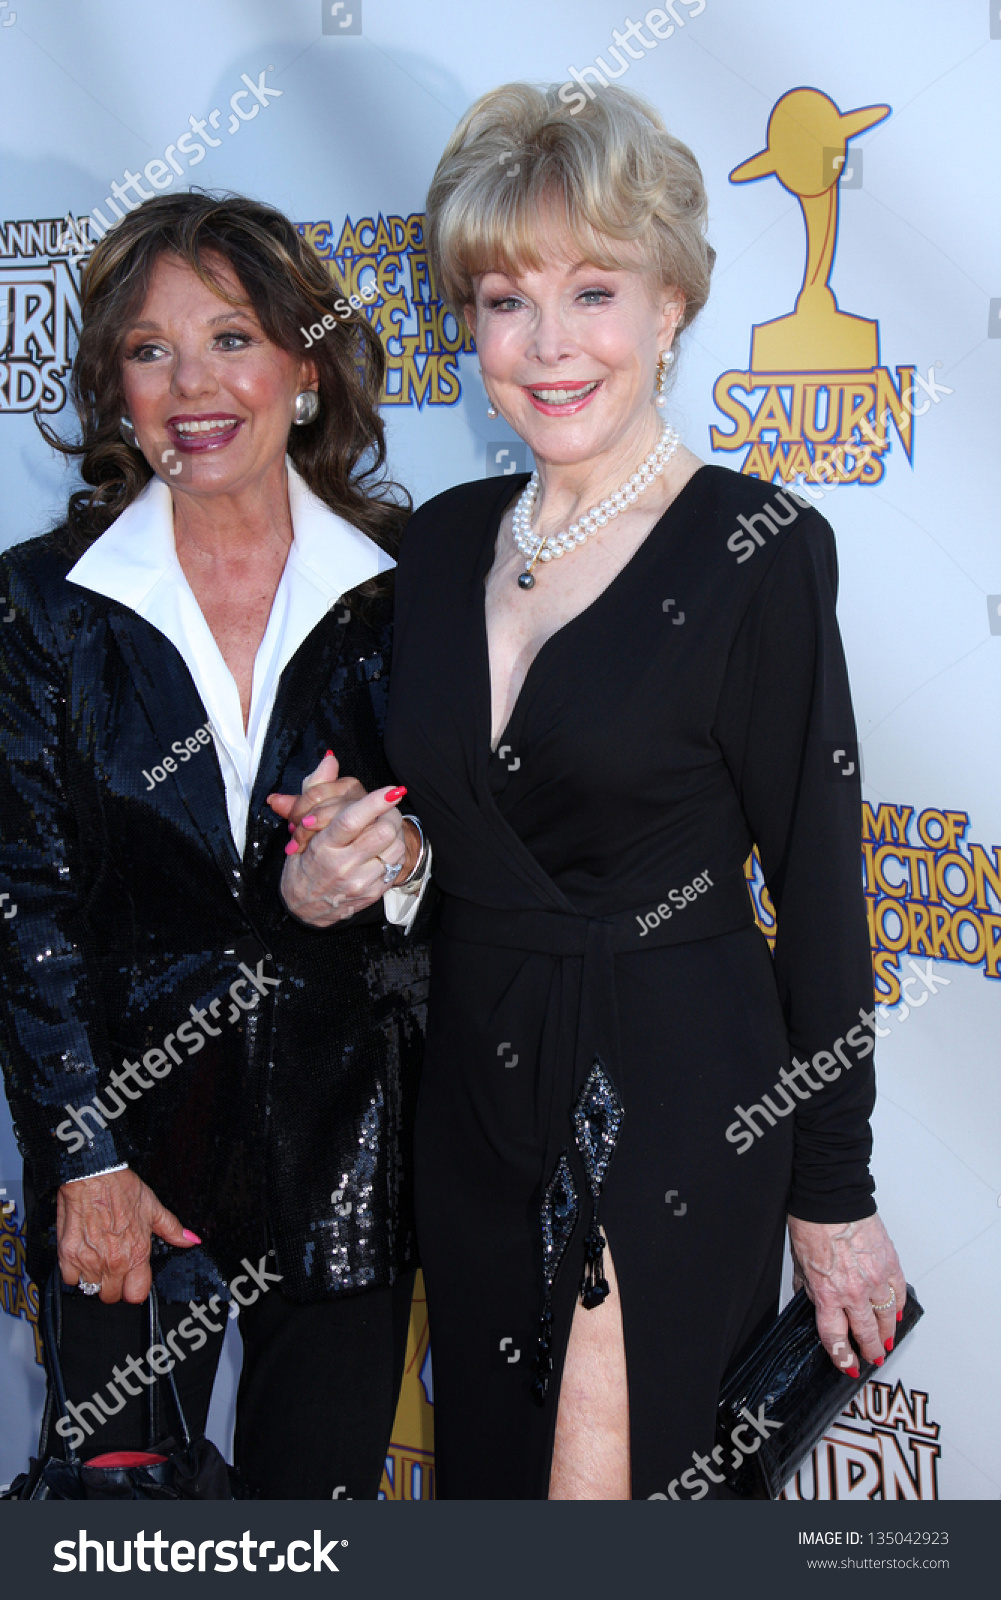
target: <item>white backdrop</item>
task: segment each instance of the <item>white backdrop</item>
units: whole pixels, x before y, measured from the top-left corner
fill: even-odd
[[[482,10],[451,0],[210,0],[12,0],[0,6],[3,191],[0,227],[0,444],[3,450],[0,545],[27,538],[57,519],[71,485],[33,426],[33,404],[68,428],[60,390],[72,352],[78,228],[59,225],[107,207],[112,182],[231,188],[283,207],[341,273],[381,274],[374,314],[392,359],[386,413],[393,471],[419,502],[453,482],[523,466],[524,453],[501,424],[488,422],[475,357],[430,298],[419,223],[426,186],[447,135],[473,97],[510,78],[563,82],[590,66],[649,98],[702,162],[718,259],[710,305],[684,342],[671,415],[692,450],[739,470],[752,447],[723,448],[740,409],[714,404],[716,382],[753,412],[770,398],[748,375],[753,326],[792,313],[803,277],[805,229],[798,199],[773,176],[733,184],[729,173],[764,147],[771,109],[792,89],[815,88],[845,111],[887,105],[891,114],[853,139],[840,172],[839,234],[830,282],[842,310],[877,322],[883,383],[906,389],[898,368],[915,368],[937,396],[914,390],[910,457],[892,420],[877,482],[839,485],[820,504],[837,532],[841,572],[840,612],[855,696],[871,838],[867,866],[883,1012],[874,1162],[880,1207],[927,1313],[923,1323],[788,1490],[804,1497],[997,1498],[1001,1491],[996,1330],[1001,1323],[999,1081],[1001,906],[997,883],[1001,814],[997,708],[1001,694],[1001,554],[999,550],[998,366],[1001,361],[1001,92],[1001,0],[814,0],[677,0],[611,53],[632,18],[616,0],[517,0]],[[19,1246],[20,1163],[5,1111],[0,1110],[0,1183],[12,1203],[0,1250],[0,1482],[22,1467],[33,1443],[41,1385]],[[809,464],[827,405],[837,407],[838,377],[806,354],[771,369],[773,430],[762,432],[768,458]],[[915,1008],[898,998],[909,959],[949,981]],[[237,1340],[218,1387],[209,1431],[227,1444]],[[817,411],[781,419],[809,383],[825,392]],[[955,855],[944,861],[943,825],[955,833]]]

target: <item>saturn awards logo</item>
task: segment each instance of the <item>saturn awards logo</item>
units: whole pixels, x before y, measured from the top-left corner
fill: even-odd
[[[4,1198],[8,1193],[8,1186],[4,1185],[0,1187],[0,1311],[11,1317],[22,1319],[30,1325],[34,1339],[35,1360],[41,1365],[43,1359],[39,1322],[39,1291],[28,1275],[26,1257],[27,1246],[24,1222],[18,1218],[18,1208],[14,1200]]]
[[[57,412],[67,403],[65,381],[71,366],[71,337],[80,331],[80,307],[78,282],[79,240],[65,220],[52,218],[0,223],[0,413]]]
[[[927,1417],[928,1392],[870,1380],[828,1430],[779,1497],[786,1500],[871,1500],[939,1500],[938,1466],[941,1450],[938,1440],[941,1426]]]
[[[806,255],[802,283],[792,312],[752,327],[749,368],[721,373],[714,386],[714,402],[731,426],[710,425],[712,450],[746,451],[740,470],[763,481],[877,484],[882,479],[894,429],[909,462],[913,452],[913,418],[927,409],[927,403],[913,404],[914,394],[926,389],[912,365],[896,366],[896,377],[880,363],[879,322],[841,309],[830,283],[838,234],[840,188],[854,186],[850,139],[882,122],[892,108],[875,104],[842,113],[830,97],[815,88],[798,88],[783,95],[771,110],[765,148],[732,170],[729,181],[738,184],[774,177],[798,200],[806,232]]]

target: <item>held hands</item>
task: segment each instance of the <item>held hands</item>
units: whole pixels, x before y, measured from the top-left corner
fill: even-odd
[[[184,1228],[131,1168],[60,1186],[57,1196],[57,1239],[59,1264],[63,1280],[67,1285],[100,1284],[100,1300],[109,1305],[121,1300],[138,1305],[147,1299],[151,1284],[150,1258],[152,1233],[171,1245],[186,1248],[201,1242],[195,1234]]]
[[[315,926],[328,927],[375,903],[392,884],[385,879],[386,868],[401,865],[397,878],[405,880],[416,864],[421,846],[415,830],[404,823],[396,804],[406,791],[398,786],[367,793],[357,778],[340,778],[337,758],[329,751],[312,774],[303,781],[301,797],[279,794],[268,795],[269,806],[288,822],[293,835],[286,849],[289,858],[283,871],[281,890],[286,906],[296,917]]]
[[[803,1287],[816,1308],[818,1334],[834,1365],[847,1376],[858,1377],[857,1358],[848,1337],[849,1328],[865,1361],[880,1365],[891,1348],[906,1299],[906,1281],[894,1247],[878,1214],[857,1221],[833,1224],[812,1223],[788,1216],[788,1225],[794,1269],[793,1288]]]

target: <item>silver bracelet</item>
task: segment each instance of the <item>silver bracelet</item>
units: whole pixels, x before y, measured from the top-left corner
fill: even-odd
[[[396,889],[403,890],[420,880],[426,868],[429,851],[428,842],[418,818],[413,815],[404,815],[402,820],[411,823],[418,833],[421,847],[417,861],[414,867],[405,879],[395,884]]]

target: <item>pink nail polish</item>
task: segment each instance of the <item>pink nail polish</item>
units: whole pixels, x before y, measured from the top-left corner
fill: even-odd
[[[295,829],[295,825],[292,821],[288,821],[288,829],[290,833],[294,833]]]
[[[302,825],[305,827],[311,827],[315,826],[317,820],[315,815],[309,815],[302,819]]]
[[[201,1238],[191,1231],[186,1228],[182,1230],[182,1236],[187,1243],[197,1245],[202,1243]]]
[[[289,857],[298,853],[299,845],[292,839],[285,847],[285,854]]]

